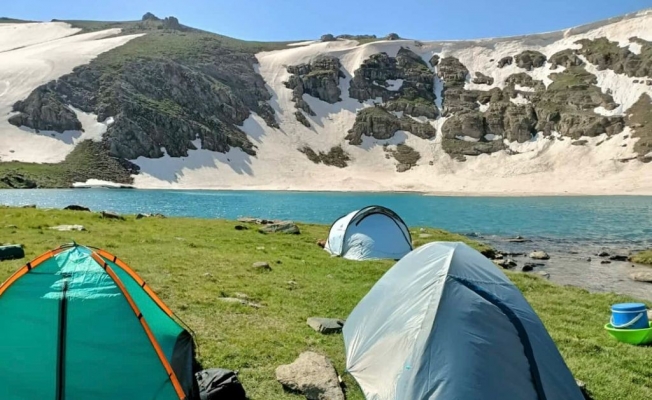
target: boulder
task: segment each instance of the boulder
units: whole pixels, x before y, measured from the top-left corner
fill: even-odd
[[[8,245],[0,246],[0,261],[8,260],[21,259],[25,257],[25,253],[22,245],[18,244],[10,244]]]
[[[327,42],[334,41],[337,39],[331,34],[326,34],[322,35],[320,40],[323,42]]]
[[[300,230],[298,226],[292,222],[287,222],[279,221],[281,222],[276,222],[272,224],[269,224],[259,229],[259,232],[264,233],[275,233],[296,234],[300,234]]]
[[[609,257],[609,260],[614,261],[619,261],[623,262],[628,261],[629,257],[628,255],[613,255]]]
[[[331,361],[324,356],[313,352],[304,352],[292,364],[279,366],[275,371],[277,379],[286,389],[303,394],[309,400],[345,400],[344,394],[340,386],[338,376]]]
[[[58,226],[51,227],[48,229],[52,230],[63,231],[61,232],[70,231],[84,231],[86,230],[84,226],[80,225],[60,225]]]
[[[265,271],[271,271],[272,269],[268,262],[256,262],[252,264],[252,268],[256,269],[254,270]]]
[[[492,85],[494,82],[494,78],[483,74],[483,73],[479,72],[475,72],[475,77],[472,81],[473,83],[478,84]]]
[[[546,252],[542,251],[538,250],[540,251],[535,251],[531,253],[530,253],[529,257],[536,260],[546,260],[550,259],[550,257]]]
[[[506,66],[507,65],[511,65],[513,62],[513,57],[509,56],[505,57],[504,57],[498,61],[498,68],[502,68]]]
[[[322,248],[325,248],[326,242],[327,244],[327,241],[323,239],[319,239],[317,242],[317,245]]]
[[[329,334],[340,333],[345,322],[344,320],[339,319],[323,318],[315,317],[311,317],[307,319],[307,323],[311,328],[320,333],[325,334]]]
[[[399,40],[400,38],[400,36],[396,33],[391,33],[387,35],[385,39],[388,40],[392,41],[395,40]]]
[[[124,221],[125,219],[124,217],[116,213],[104,211],[103,211],[100,213],[102,218],[107,219],[121,220]]]
[[[514,260],[510,259],[500,259],[502,260],[498,260],[494,261],[495,264],[503,268],[504,269],[509,269],[513,268],[517,266],[517,264]]]
[[[652,272],[637,272],[630,275],[630,278],[635,281],[643,282],[652,283]]]
[[[240,230],[238,231],[244,230],[248,230],[249,228],[243,225],[237,225],[233,228],[236,230]]]
[[[524,263],[526,264],[522,267],[522,271],[525,272],[529,272],[533,271],[536,267],[540,267],[544,266],[544,264],[534,263]]]
[[[142,18],[142,21],[149,21],[147,20],[156,21],[160,21],[160,19],[150,12],[148,12],[144,14]]]
[[[519,54],[514,57],[517,66],[526,70],[530,70],[541,67],[545,64],[547,59],[546,56],[537,51],[527,50]]]
[[[603,260],[602,259],[601,264],[611,264],[611,261],[607,260]]]
[[[530,242],[531,240],[523,238],[522,236],[516,236],[516,237],[508,239],[507,240],[508,242],[515,243],[521,243]]]
[[[88,208],[83,206],[77,205],[70,205],[66,207],[65,206],[64,210],[79,211],[89,212],[92,211]]]
[[[605,251],[602,251],[597,254],[598,257],[609,257],[610,255],[609,253]]]

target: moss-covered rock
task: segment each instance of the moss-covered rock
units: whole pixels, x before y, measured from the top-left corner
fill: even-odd
[[[497,62],[498,68],[502,68],[508,65],[512,65],[514,58],[511,56],[507,56],[502,58]]]
[[[350,159],[349,154],[345,152],[343,148],[339,145],[333,147],[326,153],[320,151],[319,153],[316,152],[308,146],[304,146],[298,150],[306,155],[311,161],[317,164],[322,163],[329,166],[334,166],[340,168],[346,168]]]
[[[358,111],[354,125],[346,137],[350,144],[354,145],[358,145],[362,144],[362,137],[367,136],[383,140],[390,139],[397,131],[401,130],[409,132],[416,136],[426,139],[430,139],[436,137],[436,129],[429,123],[422,123],[404,115],[400,118],[388,111],[385,107],[379,106],[368,107]]]
[[[418,161],[421,159],[421,155],[413,148],[405,144],[399,144],[394,147],[396,148],[391,148],[388,146],[383,147],[385,151],[398,162],[397,167],[397,172],[405,172],[409,170],[413,167],[417,165]]]
[[[42,130],[49,131],[55,131],[60,133],[70,130],[78,131],[82,129],[82,125],[73,111],[67,106],[62,98],[53,89],[54,83],[49,84],[35,89],[24,101],[15,102],[12,110],[19,113],[9,118],[9,123],[18,127],[25,126],[34,129],[38,132]]]
[[[285,84],[286,87],[293,90],[293,100],[298,107],[305,110],[304,104],[300,101],[304,93],[331,104],[341,101],[341,91],[339,87],[339,79],[344,77],[338,57],[328,56],[319,56],[308,64],[302,64],[294,66],[288,66],[287,70],[291,75],[289,79]],[[312,110],[306,112],[311,113]]]
[[[631,38],[630,40],[641,45],[641,50],[640,54],[632,53],[628,48],[619,46],[617,42],[610,41],[609,39],[604,37],[595,39],[583,39],[576,42],[582,46],[577,52],[585,57],[591,63],[596,65],[599,70],[610,69],[619,74],[624,74],[631,77],[648,77],[652,76],[652,43],[636,37]]]
[[[567,68],[582,66],[583,62],[575,53],[574,49],[566,49],[552,55],[548,61],[552,64],[550,69],[555,70],[559,66]]]

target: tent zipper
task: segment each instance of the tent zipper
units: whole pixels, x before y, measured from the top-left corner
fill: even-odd
[[[65,386],[65,365],[67,318],[67,302],[68,280],[67,275],[64,279],[62,293],[59,306],[59,322],[58,337],[57,358],[56,381],[56,400],[64,400]]]

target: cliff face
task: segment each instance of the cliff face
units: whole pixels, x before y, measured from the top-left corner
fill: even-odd
[[[66,132],[86,130],[76,110],[97,116],[107,127],[98,145],[103,153],[119,162],[136,181],[148,185],[165,175],[167,181],[184,186],[186,182],[210,182],[210,187],[236,187],[243,184],[275,187],[278,180],[298,189],[322,178],[336,186],[338,181],[326,171],[336,171],[341,182],[387,180],[392,187],[426,190],[436,186],[429,178],[490,179],[481,171],[502,170],[503,179],[542,173],[561,177],[572,169],[572,158],[583,157],[587,168],[606,177],[640,174],[652,158],[652,13],[644,12],[560,32],[512,38],[459,42],[424,42],[406,39],[323,35],[322,40],[295,45],[247,43],[191,29],[172,17],[163,19],[147,14],[141,22],[123,26],[124,32],[146,34],[38,88],[13,105],[8,121],[13,126],[57,136]],[[201,180],[185,167],[200,162],[203,173]],[[591,180],[593,172],[577,173],[577,180]],[[156,171],[169,169],[174,165],[172,176]],[[297,170],[303,171],[301,181],[295,180]]]

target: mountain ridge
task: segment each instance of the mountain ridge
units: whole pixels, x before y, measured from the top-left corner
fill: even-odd
[[[211,38],[196,54],[185,53],[184,59],[139,53],[148,42],[173,38],[181,47],[196,32],[165,27],[159,18],[146,34],[98,56],[69,75],[35,88],[31,95],[13,106],[10,119],[21,129],[41,129],[33,110],[53,110],[65,127],[79,127],[70,107],[99,116],[100,123],[112,119],[99,141],[106,153],[134,175],[119,182],[139,187],[334,190],[402,190],[519,193],[525,185],[543,183],[540,193],[562,193],[573,187],[583,193],[652,193],[649,170],[652,141],[650,113],[650,48],[652,9],[645,10],[556,32],[528,36],[519,42],[515,37],[459,41],[374,40],[363,44],[348,39],[260,45]],[[120,72],[104,75],[105,89],[88,87],[92,79],[81,78],[112,57]],[[585,169],[573,171],[571,159],[580,157]],[[92,168],[75,179],[98,179]],[[0,138],[0,159],[19,159],[3,152]],[[326,64],[314,64],[319,58],[332,57]],[[88,106],[94,96],[102,106]],[[565,183],[572,170],[575,183]],[[190,92],[171,95],[185,86]],[[0,162],[0,176],[9,166]],[[496,177],[486,172],[490,169],[500,170]],[[236,82],[250,75],[245,86]],[[10,173],[21,176],[20,165]],[[91,93],[74,100],[77,92]],[[143,86],[150,79],[154,85]]]

